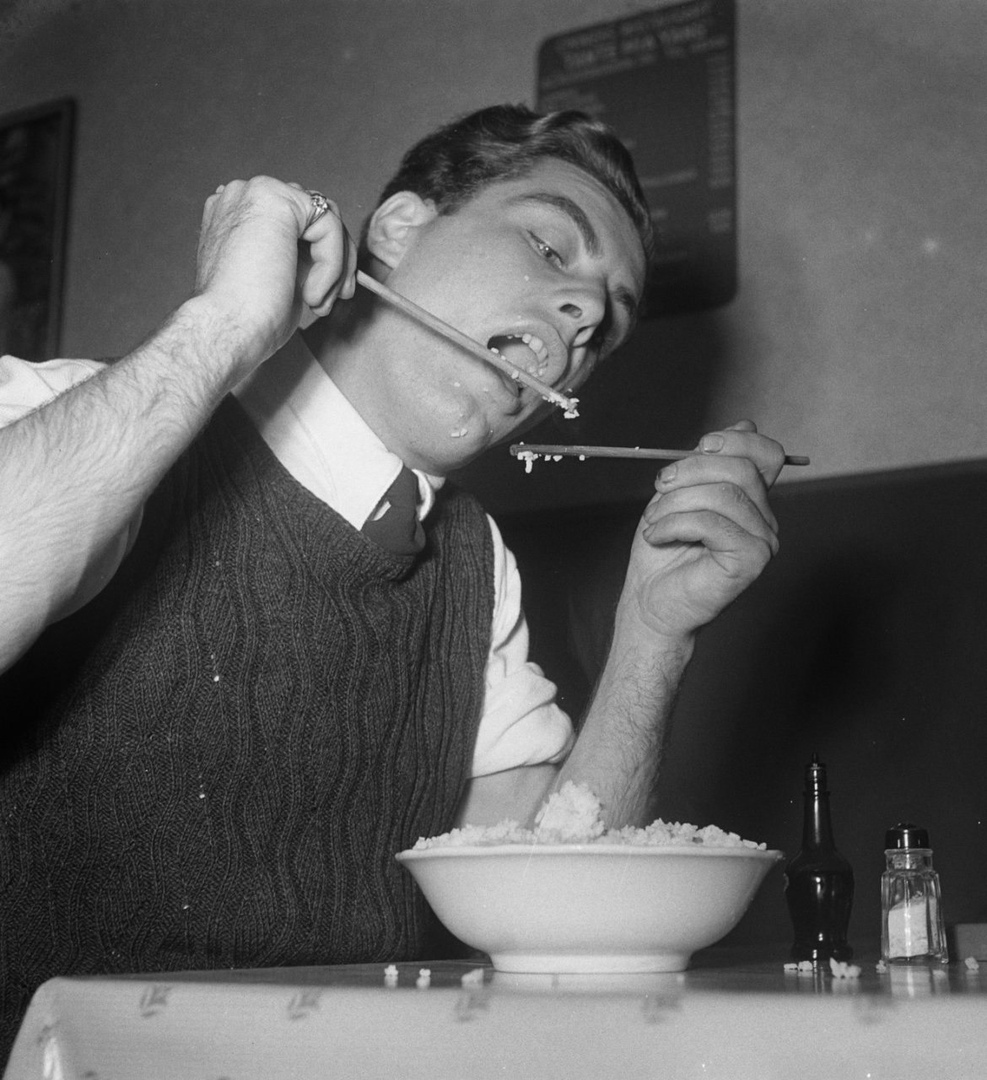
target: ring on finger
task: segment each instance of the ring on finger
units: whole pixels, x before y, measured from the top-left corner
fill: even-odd
[[[311,224],[313,224],[331,210],[331,204],[328,198],[320,192],[312,190],[305,191],[309,196],[311,200],[314,214]]]

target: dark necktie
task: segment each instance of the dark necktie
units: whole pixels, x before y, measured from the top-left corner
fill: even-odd
[[[362,532],[383,548],[397,554],[409,555],[422,551],[425,539],[424,532],[418,517],[419,488],[415,474],[405,466],[386,492],[375,514],[365,522]]]

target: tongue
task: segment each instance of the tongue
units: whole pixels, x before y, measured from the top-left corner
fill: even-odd
[[[521,368],[530,373],[534,373],[533,369],[537,366],[537,359],[531,349],[523,342],[517,339],[508,339],[497,337],[490,340],[490,347],[494,348],[504,357],[514,365]]]

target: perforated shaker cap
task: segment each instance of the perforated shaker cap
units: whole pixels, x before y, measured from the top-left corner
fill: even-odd
[[[885,849],[925,848],[930,848],[929,837],[927,830],[911,823],[902,822],[897,824],[886,832],[885,841]]]

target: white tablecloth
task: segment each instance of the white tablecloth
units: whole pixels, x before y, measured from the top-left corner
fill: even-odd
[[[863,1080],[982,1080],[987,1074],[987,975],[954,964],[944,971],[898,971],[873,975],[873,963],[858,980],[784,974],[781,964],[697,968],[682,975],[595,976],[507,975],[465,963],[442,962],[421,973],[421,965],[399,965],[396,981],[383,966],[52,980],[36,993],[9,1061],[3,1080],[325,1080],[329,1078],[461,1078],[471,1080],[536,1078],[628,1080],[638,1077],[774,1080],[856,1078]]]

